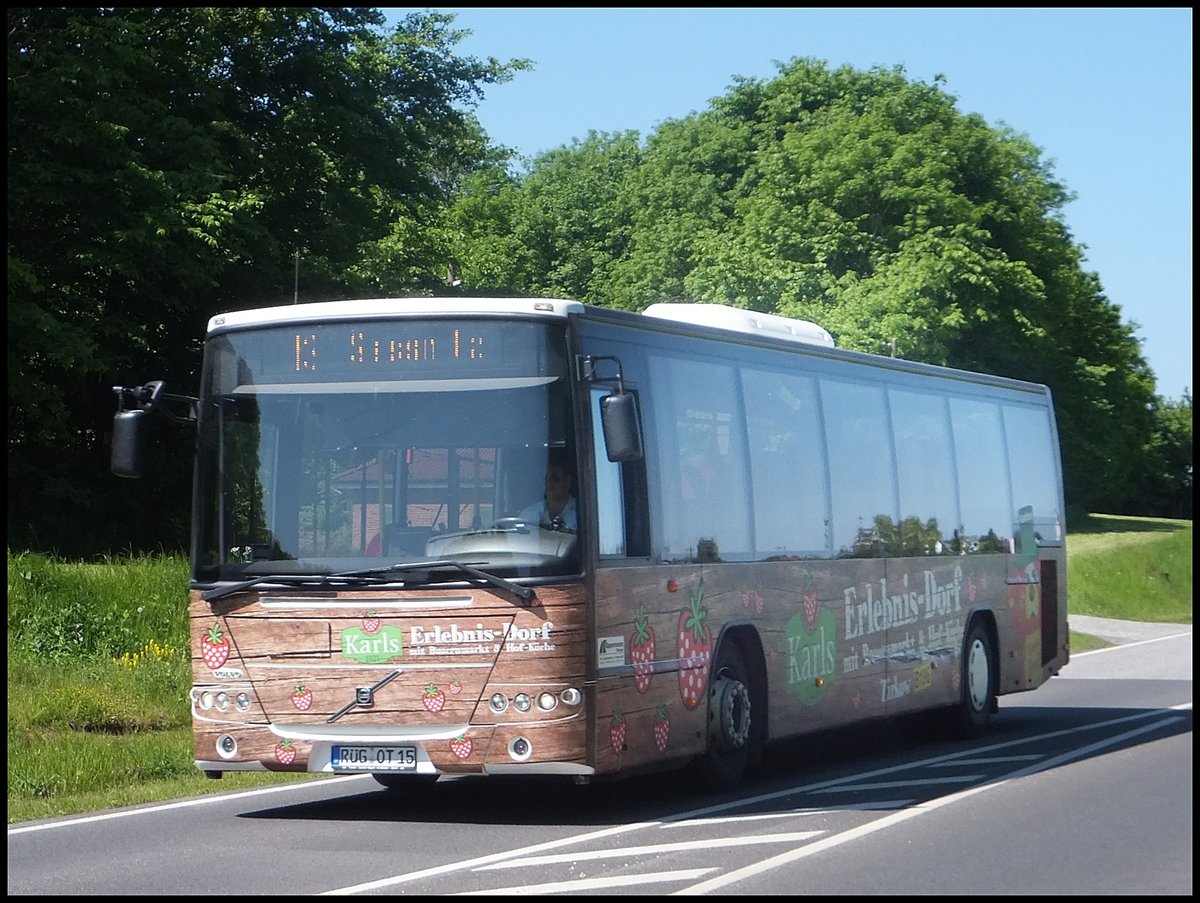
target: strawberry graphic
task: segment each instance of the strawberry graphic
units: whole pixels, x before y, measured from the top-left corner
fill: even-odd
[[[313,701],[313,695],[312,690],[301,684],[296,687],[291,696],[292,703],[298,711],[305,711],[309,709]]]
[[[815,624],[819,609],[819,603],[812,576],[806,573],[804,577],[803,602],[805,623],[810,632]]]
[[[653,730],[655,743],[658,750],[665,753],[668,745],[670,730],[670,722],[665,703],[662,703],[657,706],[656,713],[653,725]]]
[[[687,708],[695,708],[703,696],[712,654],[712,642],[710,629],[704,624],[708,612],[703,606],[704,590],[702,580],[690,599],[689,609],[681,611],[678,628],[678,645],[681,668],[679,678],[681,698]]]
[[[284,765],[291,765],[294,761],[296,757],[296,751],[292,741],[284,739],[276,746],[274,751],[277,762]]]
[[[460,759],[466,759],[471,755],[473,744],[473,740],[465,735],[461,735],[450,741],[450,749],[455,756]]]
[[[201,640],[202,657],[210,669],[216,670],[223,666],[229,657],[230,651],[229,643],[222,633],[219,623],[214,623],[213,627],[209,628]]]
[[[755,613],[761,615],[764,609],[764,597],[756,590],[753,594]]]
[[[363,631],[368,634],[372,634],[378,631],[381,625],[381,618],[372,611],[368,611],[363,617],[361,621]]]
[[[445,705],[446,697],[444,692],[439,689],[436,685],[430,684],[426,688],[422,697],[422,703],[429,712],[434,713],[438,713],[442,711]]]
[[[615,754],[619,755],[625,746],[626,736],[626,723],[623,717],[619,702],[616,704],[610,727],[610,738],[611,746]]]
[[[456,679],[450,683],[449,690],[452,695],[459,695],[462,691],[462,685],[460,680]]]
[[[648,619],[643,608],[639,608],[634,623],[634,631],[630,638],[631,651],[630,655],[634,670],[636,688],[641,694],[648,691],[653,671],[653,663],[655,656],[655,638],[653,629],[649,626]]]

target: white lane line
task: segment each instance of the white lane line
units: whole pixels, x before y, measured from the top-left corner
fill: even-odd
[[[1193,632],[1189,631],[1136,641],[1119,643],[1118,645],[1071,654],[1072,659],[1114,651],[1120,649],[1126,649],[1143,645],[1192,636]]]
[[[361,883],[356,885],[324,891],[317,895],[348,895],[374,891],[408,882],[471,870],[479,866],[501,861],[514,856],[556,849],[660,825],[658,820],[618,825],[584,834],[566,837],[533,845],[522,849],[502,851],[462,861],[457,861],[421,870]]]
[[[917,779],[849,784],[842,786],[828,788],[823,792],[830,793],[846,793],[867,790],[871,791],[913,787],[934,786],[946,784],[965,784],[980,780],[986,776],[982,774],[958,775],[939,778]]]
[[[310,787],[324,787],[349,780],[360,780],[366,775],[352,775],[338,777],[320,778],[315,776],[306,780],[284,783],[254,790],[220,793],[163,804],[103,813],[60,821],[13,827],[8,828],[9,836],[30,832],[65,827],[171,810],[212,804]]]
[[[755,864],[732,871],[676,892],[672,895],[696,895],[709,893],[824,851],[882,830],[886,830],[900,823],[978,794],[998,788],[1015,779],[1050,769],[1125,742],[1132,738],[1182,720],[1176,716],[1169,716],[1160,720],[1057,756],[948,796],[934,799],[918,807],[897,812],[848,831],[822,839]]]
[[[885,810],[902,808],[913,804],[915,799],[899,799],[895,800],[875,800],[831,806],[796,808],[780,812],[762,813],[681,820],[661,825],[662,829],[718,824],[734,824],[748,821],[831,814],[839,812],[854,811]]]
[[[1030,754],[1028,755],[1016,755],[978,758],[968,757],[954,761],[948,762],[935,763],[929,767],[956,767],[962,765],[971,765],[1002,764],[1015,763],[1025,761],[1036,761],[1043,758],[1043,754]]]
[[[589,879],[579,879],[535,885],[524,885],[511,887],[461,892],[451,895],[518,895],[572,893],[590,890],[683,880],[693,880],[715,870],[715,868],[698,869],[628,875]]]
[[[705,849],[749,846],[762,844],[791,843],[809,840],[827,832],[818,830],[809,831],[735,837],[722,837],[688,841],[645,845],[599,850],[517,858],[478,867],[473,871],[481,871],[547,865],[616,858],[628,858],[663,853],[681,852]]]

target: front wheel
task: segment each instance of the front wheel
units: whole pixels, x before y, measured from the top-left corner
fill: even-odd
[[[986,729],[996,696],[996,666],[994,649],[989,631],[977,620],[971,624],[964,641],[960,673],[960,700],[955,710],[956,726],[961,734],[969,738],[980,737]]]
[[[710,679],[708,709],[707,748],[699,763],[702,779],[710,789],[721,790],[734,788],[741,782],[752,759],[756,734],[753,730],[750,681],[740,650],[734,641],[726,640],[719,648]]]

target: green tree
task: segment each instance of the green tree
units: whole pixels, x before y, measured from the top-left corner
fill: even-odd
[[[1151,410],[1153,426],[1146,440],[1143,454],[1140,458],[1132,490],[1120,513],[1191,519],[1193,514],[1193,415],[1191,394],[1186,392],[1178,402],[1158,397]]]
[[[15,8],[8,11],[9,542],[79,553],[121,545],[182,547],[186,538],[189,440],[169,437],[151,463],[161,472],[140,487],[117,486],[107,473],[105,436],[114,408],[110,385],[163,377],[184,392],[196,388],[200,338],[210,315],[222,310],[293,300],[297,271],[303,301],[363,292],[427,291],[442,282],[449,238],[443,223],[446,203],[458,180],[485,161],[486,137],[467,111],[486,85],[505,80],[526,64],[458,57],[452,49],[462,36],[445,13],[410,14],[388,33],[380,11],[362,8]]]
[[[594,179],[600,146],[587,143],[550,152],[504,187],[507,253],[522,265],[520,288],[557,289],[586,301],[637,310],[658,299],[716,302],[814,320],[829,329],[843,347],[1042,382],[1052,387],[1058,412],[1068,500],[1089,510],[1113,510],[1129,496],[1152,423],[1154,381],[1132,329],[1089,271],[1062,218],[1071,196],[1027,137],[961,113],[938,77],[933,84],[912,83],[899,67],[861,71],[798,58],[769,80],[740,79],[706,111],[662,124],[639,154],[627,153],[619,178]]]
[[[611,266],[612,277],[602,289],[609,305],[637,311],[656,301],[685,299],[691,296],[685,280],[701,265],[705,246],[717,244],[732,220],[740,179],[749,171],[754,147],[751,133],[743,125],[706,113],[689,120],[664,122],[646,142],[641,165],[627,176],[625,187],[629,212],[629,236],[626,252]]]
[[[626,182],[641,162],[637,133],[614,134],[592,133],[584,140],[540,155],[519,182],[498,167],[465,183],[453,215],[460,242],[456,255],[464,284],[472,290],[562,296],[602,303],[613,265],[627,253],[631,206]]]

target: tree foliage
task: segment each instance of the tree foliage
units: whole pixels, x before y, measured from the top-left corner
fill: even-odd
[[[860,71],[797,58],[770,80],[739,80],[704,112],[662,124],[640,149],[630,136],[594,136],[537,158],[528,174],[503,177],[494,174],[458,199],[455,216],[468,209],[480,232],[460,232],[457,254],[468,287],[536,289],[635,311],[661,299],[715,302],[814,320],[831,331],[843,347],[1041,382],[1051,386],[1057,404],[1068,501],[1087,510],[1117,511],[1130,497],[1152,440],[1155,384],[1132,328],[1103,294],[1098,277],[1082,268],[1082,254],[1061,217],[1071,196],[1028,138],[961,113],[938,79],[933,85],[910,82],[900,68]]]
[[[1194,488],[1192,435],[1193,423],[1192,397],[1187,392],[1178,402],[1159,398],[1151,411],[1153,426],[1143,454],[1138,461],[1131,490],[1119,512],[1138,515],[1192,519],[1193,513],[1193,494]]]
[[[492,146],[470,112],[486,86],[506,81],[529,64],[456,56],[451,14],[407,14],[389,31],[374,8],[197,8],[16,8],[8,11],[9,543],[67,554],[184,547],[188,529],[191,438],[162,430],[146,481],[116,485],[107,468],[107,435],[115,405],[110,388],[162,377],[178,392],[195,390],[206,321],[219,311],[338,297],[459,292],[564,296],[633,311],[663,299],[718,302],[816,320],[845,347],[1041,381],[1052,387],[1058,410],[1069,504],[1092,511],[1191,515],[1191,407],[1159,400],[1137,339],[1084,260],[1061,216],[1071,196],[1028,138],[958,111],[941,83],[911,83],[900,68],[860,71],[797,58],[771,79],[739,79],[704,111],[661,124],[651,135],[597,133],[539,156],[515,173],[509,151]]]
[[[163,376],[187,392],[196,387],[200,340],[208,317],[221,310],[291,302],[299,284],[302,299],[431,289],[447,265],[445,205],[458,180],[488,159],[486,138],[468,110],[486,85],[505,80],[526,64],[458,57],[451,51],[462,36],[444,13],[410,14],[388,33],[380,11],[361,8],[15,8],[8,11],[9,536],[11,541],[81,552],[103,546],[114,522],[137,525],[129,541],[145,546],[154,536],[173,550],[185,544],[189,442],[165,437],[158,462],[163,477],[120,494],[109,490],[103,438],[114,409],[110,386]]]

